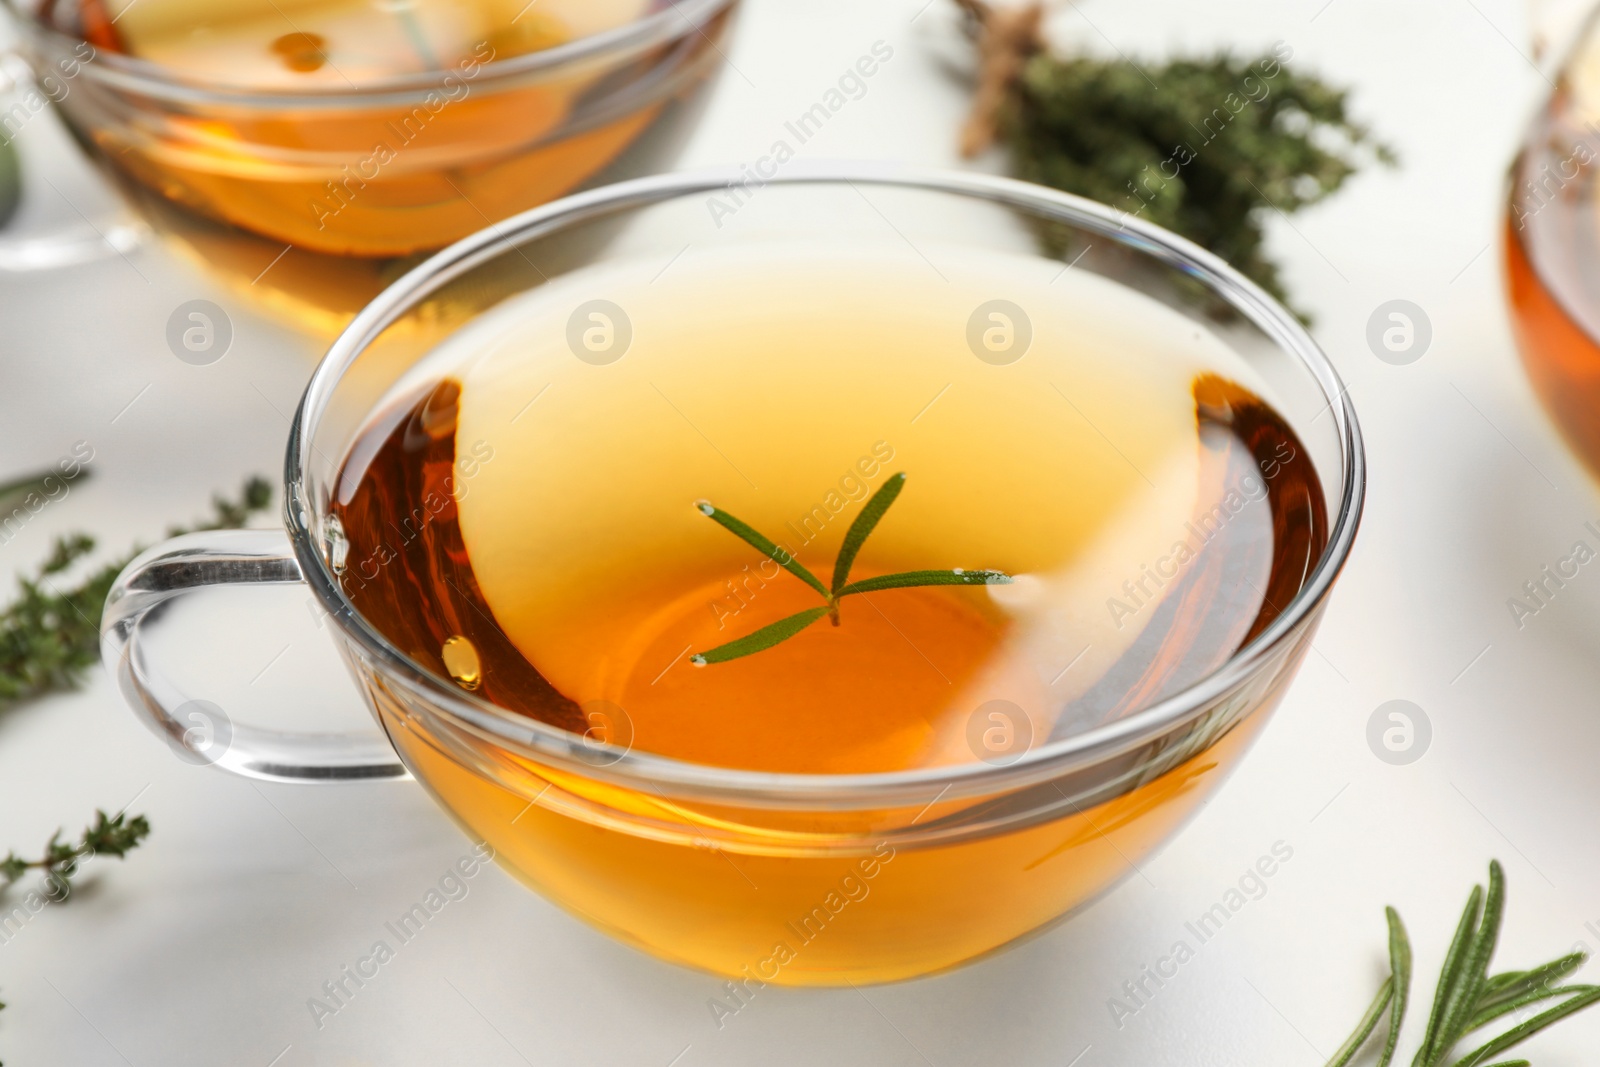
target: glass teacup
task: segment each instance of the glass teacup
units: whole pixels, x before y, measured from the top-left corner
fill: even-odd
[[[1555,85],[1527,129],[1520,152],[1511,167],[1504,245],[1508,303],[1514,336],[1535,393],[1567,441],[1592,472],[1600,471],[1600,275],[1596,175],[1600,160],[1600,13],[1597,9],[1585,19],[1557,73]]]
[[[185,757],[265,780],[318,782],[415,776],[473,839],[485,841],[518,879],[613,936],[664,958],[748,982],[814,985],[893,981],[957,966],[1047,927],[1113,886],[1184,824],[1239,761],[1296,671],[1355,535],[1364,489],[1364,460],[1355,416],[1336,373],[1294,317],[1224,264],[1186,241],[1087,201],[1013,180],[856,167],[779,173],[757,186],[727,174],[656,177],[598,189],[532,211],[450,247],[398,281],[351,322],[314,374],[293,425],[285,466],[285,532],[237,531],[186,535],[146,553],[123,573],[107,604],[103,657],[138,716]],[[503,312],[621,264],[645,264],[645,287],[696,257],[743,256],[749,249],[784,248],[786,258],[733,261],[761,288],[759,261],[791,267],[802,249],[872,289],[859,257],[883,254],[922,270],[937,297],[994,254],[1040,272],[1044,293],[1071,271],[1106,300],[1127,300],[1247,365],[1320,474],[1312,510],[1327,524],[1297,586],[1221,664],[1171,687],[1128,687],[1147,696],[1088,723],[1009,718],[985,701],[965,725],[968,758],[932,758],[896,771],[795,772],[781,751],[772,770],[672,757],[652,749],[643,715],[606,700],[585,700],[565,722],[495,702],[472,641],[403,649],[393,629],[358,610],[351,590],[380,576],[338,516],[352,496],[341,470],[387,396],[444,344],[476,337]],[[177,598],[222,584],[308,584],[384,735],[296,735],[233,723],[181,692],[143,644]],[[575,381],[595,382],[633,361],[669,323],[585,299],[555,343]],[[1030,363],[1014,345],[1021,330],[1042,348],[1051,310],[1037,303],[1031,328],[1019,308],[990,301],[957,314],[950,344],[978,382],[998,382]],[[751,306],[712,291],[668,309],[692,335]],[[410,422],[383,423],[425,449],[445,405],[435,388]],[[680,433],[737,494],[737,464],[695,425]],[[1017,596],[1024,578],[985,571],[971,598]],[[658,674],[732,668],[686,648]],[[756,424],[780,424],[782,390],[748,400]],[[473,474],[461,449],[445,485],[460,507]],[[902,510],[935,492],[915,467]],[[512,397],[511,422],[539,410],[540,394]],[[680,501],[683,523],[705,523],[714,505]],[[861,624],[848,605],[843,628],[810,631],[827,642]],[[854,468],[863,477],[888,475],[888,459]],[[926,419],[944,393],[900,419]],[[838,310],[803,306],[799,321]],[[757,721],[752,730],[780,734],[782,724]],[[521,461],[508,451],[494,460],[504,470]],[[655,384],[664,406],[693,421]],[[1060,419],[1079,407],[1062,392]],[[457,511],[441,498],[436,521]],[[1066,249],[1064,262],[1038,248]]]
[[[117,0],[95,20],[105,0],[6,0],[16,14],[23,54],[75,137],[142,215],[186,257],[219,276],[239,294],[314,332],[332,335],[383,288],[424,255],[521,211],[593,184],[660,171],[684,141],[723,57],[718,50],[736,0],[639,3],[636,19],[567,40],[529,40],[557,26],[541,6],[500,3],[514,17],[433,69],[387,71],[359,47],[428,50],[411,5],[372,2],[364,17],[394,24],[393,40],[343,43],[295,31],[317,12],[303,4],[290,15],[268,4],[265,21],[282,21],[279,38],[241,43],[215,31],[164,41],[164,63],[113,48],[106,41],[153,11]],[[75,17],[84,23],[74,34],[58,27]]]

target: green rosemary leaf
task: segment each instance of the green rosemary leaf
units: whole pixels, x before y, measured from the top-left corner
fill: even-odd
[[[1551,986],[1553,982],[1577,969],[1587,957],[1574,952],[1533,968],[1485,977],[1497,943],[1506,901],[1504,872],[1498,861],[1491,861],[1488,890],[1474,885],[1446,955],[1425,1036],[1412,1067],[1441,1067],[1462,1037],[1522,1007],[1563,996],[1566,1000],[1501,1034],[1454,1063],[1453,1067],[1529,1067],[1527,1059],[1488,1061],[1549,1026],[1600,1001],[1600,985]],[[1410,942],[1397,913],[1389,907],[1391,977],[1352,1036],[1327,1067],[1345,1067],[1371,1035],[1384,1008],[1391,1013],[1389,1038],[1378,1067],[1390,1065],[1404,1016],[1406,993],[1411,967]]]
[[[1394,980],[1392,976],[1384,981],[1374,999],[1354,1031],[1328,1062],[1326,1067],[1345,1067],[1356,1055],[1375,1029],[1379,1020],[1393,997]]]
[[[1458,984],[1452,991],[1436,1050],[1441,1061],[1466,1031],[1466,1025],[1481,995],[1486,971],[1495,948],[1503,915],[1505,889],[1503,871],[1498,861],[1491,861],[1488,891],[1485,897],[1482,920],[1468,949]]]
[[[898,588],[945,585],[972,585],[1009,584],[1014,580],[1003,572],[992,570],[967,570],[958,568],[949,570],[924,570],[898,573],[878,576],[851,583],[838,590],[835,595],[838,599],[855,594]]]
[[[849,528],[836,560],[831,585],[832,593],[837,596],[846,583],[850,569],[863,543],[898,496],[905,483],[906,472],[896,472],[873,494]]]
[[[1483,994],[1484,998],[1491,998],[1499,991],[1510,985],[1524,980],[1529,972],[1525,971],[1512,971],[1490,976],[1485,981]]]
[[[1485,988],[1476,1005],[1476,1009],[1480,1012],[1539,988],[1546,988],[1580,968],[1588,958],[1584,952],[1575,952],[1527,971],[1508,972],[1489,978],[1485,983]]]
[[[885,575],[845,584],[857,551],[903,488],[905,472],[896,473],[869,500],[850,528],[836,560],[832,592],[787,552],[739,519],[704,500],[695,502],[698,510],[812,586],[825,598],[826,607],[801,613],[705,653],[692,656],[690,661],[699,666],[744,656],[768,648],[795,634],[826,613],[837,627],[840,623],[838,599],[850,594],[917,586],[997,584],[1011,583],[1012,577],[995,570],[924,570]]]
[[[1461,970],[1465,962],[1469,943],[1478,924],[1483,888],[1474,885],[1445,958],[1423,1042],[1413,1062],[1413,1067],[1428,1067],[1438,1059],[1434,1053],[1447,1012],[1449,998],[1458,981]]]
[[[1387,907],[1386,912],[1389,934],[1389,950],[1394,993],[1387,1040],[1378,1067],[1389,1067],[1396,1049],[1407,1005],[1412,968],[1412,952],[1408,936],[1399,915],[1393,907]]]
[[[703,514],[724,527],[797,577],[804,581],[831,602],[832,597],[829,591],[818,578],[802,565],[789,553],[747,524],[704,500],[696,502],[695,507]]]
[[[767,649],[797,634],[830,612],[830,607],[825,606],[804,611],[778,621],[743,637],[690,657],[690,662],[697,666],[723,662],[752,654]]]
[[[1570,985],[1572,986],[1542,987],[1525,992],[1514,998],[1497,1003],[1491,1007],[1481,1009],[1468,1020],[1463,1031],[1463,1035],[1474,1032],[1498,1018],[1527,1005],[1570,994],[1581,993],[1600,988],[1592,985]]]
[[[1454,1067],[1479,1067],[1492,1057],[1526,1040],[1561,1019],[1576,1013],[1600,1001],[1600,987],[1590,986],[1587,990],[1505,1032],[1456,1062]]]

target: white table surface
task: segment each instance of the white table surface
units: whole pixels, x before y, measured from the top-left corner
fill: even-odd
[[[721,983],[621,948],[490,870],[319,1031],[305,1003],[469,847],[414,784],[310,788],[266,786],[180,763],[128,715],[108,680],[0,715],[0,848],[37,849],[58,824],[74,832],[97,806],[147,812],[155,832],[126,863],[97,863],[77,900],[46,909],[0,947],[0,1058],[16,1065],[681,1064],[1319,1065],[1347,1032],[1384,973],[1382,905],[1398,905],[1413,931],[1424,1003],[1465,891],[1495,855],[1507,864],[1511,898],[1500,963],[1530,964],[1583,941],[1600,948],[1599,656],[1600,570],[1588,568],[1519,631],[1505,602],[1600,519],[1595,487],[1558,441],[1533,400],[1507,334],[1496,237],[1506,164],[1545,82],[1531,64],[1531,16],[1514,0],[1089,0],[1059,17],[1063,39],[1138,55],[1287,40],[1297,62],[1355,87],[1353,107],[1403,153],[1402,169],[1364,174],[1331,203],[1272,228],[1272,246],[1351,390],[1367,435],[1372,474],[1366,523],[1308,662],[1243,768],[1179,838],[1087,913],[1019,949],[945,976],[863,991],[766,991],[719,1030],[706,1004]],[[317,353],[315,345],[236,309],[233,351],[209,368],[179,363],[164,345],[165,320],[181,301],[228,296],[156,246],[66,271],[0,278],[0,475],[48,465],[82,438],[95,447],[94,474],[0,549],[0,571],[31,567],[56,532],[89,528],[114,547],[155,537],[249,472],[277,473],[290,412]],[[784,0],[750,0],[728,52],[731,64],[682,166],[751,160],[878,38],[896,50],[869,89],[801,150],[809,158],[869,156],[949,165],[966,91],[941,58],[954,54],[942,1]],[[248,695],[266,703],[334,667],[300,597],[288,593],[257,623],[195,631],[197,677],[220,688],[265,671]],[[1139,1013],[1115,1026],[1107,1004],[1278,840],[1294,857]],[[1419,303],[1434,325],[1431,350],[1409,367],[1380,363],[1363,339],[1370,312],[1395,297]],[[1369,715],[1396,697],[1421,705],[1434,727],[1430,751],[1408,767],[1380,762],[1364,740]],[[1540,1067],[1587,1064],[1600,1041],[1599,1012],[1561,1025],[1530,1046]],[[37,147],[33,157],[74,198],[93,192],[66,157]],[[334,684],[301,715],[336,714],[349,695]]]

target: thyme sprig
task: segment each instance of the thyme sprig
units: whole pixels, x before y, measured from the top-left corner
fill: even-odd
[[[53,834],[39,859],[26,860],[10,851],[0,863],[0,891],[7,889],[31,870],[43,870],[49,899],[58,904],[69,900],[73,891],[72,880],[85,860],[102,855],[124,858],[129,851],[138,846],[151,830],[148,821],[144,815],[127,818],[124,812],[112,817],[97,809],[95,821],[85,829],[76,845],[62,842],[60,828]],[[8,1006],[0,1001],[0,1011]]]
[[[1558,1021],[1600,1001],[1600,986],[1581,984],[1555,985],[1583,965],[1587,958],[1584,952],[1573,952],[1528,970],[1487,974],[1502,924],[1506,886],[1500,863],[1490,863],[1487,893],[1482,886],[1473,887],[1445,958],[1422,1043],[1413,1061],[1413,1067],[1438,1067],[1447,1063],[1456,1045],[1503,1016],[1536,1003],[1562,998],[1560,1003],[1511,1027],[1454,1062],[1452,1067],[1530,1067],[1527,1059],[1488,1062]],[[1396,910],[1386,908],[1390,934],[1391,973],[1351,1035],[1326,1066],[1346,1067],[1370,1038],[1386,1009],[1389,1013],[1388,1033],[1378,1067],[1390,1067],[1406,1009],[1411,973],[1410,943]]]
[[[123,812],[111,818],[97,808],[95,821],[83,831],[77,844],[61,841],[62,830],[58,829],[48,842],[40,859],[26,860],[10,851],[0,863],[0,889],[9,887],[31,870],[43,870],[53,899],[59,903],[69,898],[72,890],[71,880],[84,860],[98,856],[111,856],[122,859],[150,833],[148,819],[142,815],[129,818]]]
[[[977,569],[920,570],[890,574],[849,582],[850,571],[867,537],[871,534],[904,487],[906,475],[903,471],[890,476],[868,501],[849,528],[834,563],[831,585],[826,585],[790,553],[738,518],[704,500],[696,502],[695,508],[814,589],[824,599],[825,605],[796,613],[735,640],[689,657],[695,667],[724,662],[768,649],[796,635],[827,615],[836,627],[840,622],[839,602],[844,597],[890,589],[930,586],[1008,584],[1013,578],[997,570]]]
[[[101,566],[68,590],[57,586],[65,571],[95,550],[95,538],[82,532],[58,537],[45,561],[29,576],[19,577],[20,596],[0,612],[0,712],[26,700],[77,687],[86,671],[99,661],[99,629],[106,597],[118,573],[142,550],[138,548]],[[151,832],[146,816],[108,815],[97,809],[95,821],[86,828],[76,844],[61,841],[60,829],[52,836],[40,858],[27,860],[10,851],[0,863],[0,891],[10,886],[31,870],[42,870],[56,902],[65,902],[72,893],[71,879],[86,858],[101,855],[123,858]],[[271,486],[264,478],[252,477],[245,482],[237,499],[214,496],[212,518],[188,527],[171,527],[168,536],[201,530],[240,527],[271,503]],[[15,507],[18,498],[57,474],[43,472],[0,484],[0,510]],[[83,471],[66,480],[75,480],[88,475]]]
[[[53,692],[76,688],[85,672],[99,661],[99,630],[105,599],[118,573],[142,550],[137,548],[102,565],[75,585],[62,589],[64,572],[93,551],[97,541],[86,533],[71,533],[56,539],[49,555],[30,576],[19,577],[20,596],[0,611],[0,712],[12,705]],[[168,536],[201,530],[240,527],[271,503],[271,484],[254,476],[245,482],[237,499],[213,497],[213,517],[194,526],[169,528]],[[0,486],[0,495],[43,479],[43,475]]]

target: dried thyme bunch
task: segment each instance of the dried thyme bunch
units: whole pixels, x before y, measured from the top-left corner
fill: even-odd
[[[1277,267],[1263,249],[1263,224],[1269,212],[1292,213],[1337,191],[1368,157],[1392,165],[1397,157],[1348,115],[1346,91],[1286,66],[1293,50],[1281,42],[1270,52],[1250,59],[1224,54],[1144,66],[1124,57],[1113,60],[1051,55],[1041,38],[1042,4],[997,7],[984,0],[958,0],[980,51],[980,72],[974,107],[961,136],[964,155],[974,156],[998,140],[1007,147],[1018,177],[1090,198],[1179,233],[1214,252],[1285,303],[1290,303]],[[1057,253],[1063,251],[1060,234],[1045,234]]]

